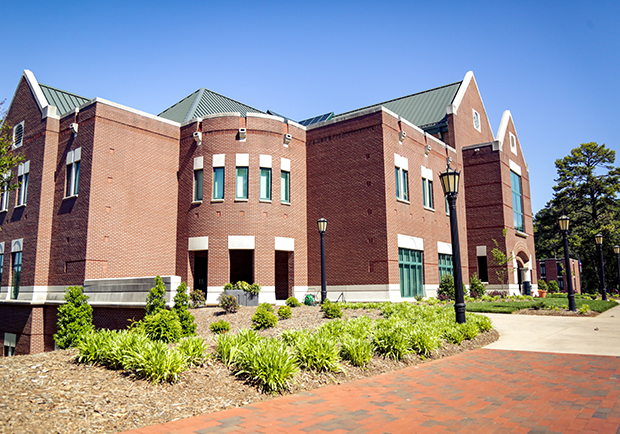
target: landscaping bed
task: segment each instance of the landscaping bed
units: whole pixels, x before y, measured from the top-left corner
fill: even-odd
[[[162,383],[158,385],[139,379],[123,371],[76,363],[77,350],[66,350],[34,355],[0,358],[0,381],[3,386],[0,396],[0,432],[41,433],[111,433],[161,423],[265,400],[279,395],[263,393],[237,376],[214,357],[209,358],[205,366],[191,369],[181,374],[180,380],[175,384]],[[378,356],[373,357],[366,369],[342,361],[343,373],[329,372],[300,371],[289,389],[281,394],[297,393],[331,384],[341,383],[372,376],[484,346],[498,339],[497,331],[491,330],[471,340],[465,340],[459,345],[446,343],[423,360],[419,355],[409,354],[399,361]],[[220,308],[203,308],[190,310],[196,318],[198,335],[209,339],[211,353],[215,352],[216,337],[208,328],[211,323],[223,319],[231,324],[230,335],[252,326],[251,317],[257,309],[243,306],[236,314],[223,315]],[[285,330],[295,329],[314,330],[331,320],[324,318],[318,307],[303,307],[293,308],[292,318],[278,321],[278,327],[257,331],[264,336],[278,336]],[[344,309],[344,318],[366,316],[376,320],[383,317],[378,309]]]
[[[563,316],[581,316],[588,317],[595,316],[611,308],[615,307],[618,303],[613,300],[604,301],[600,300],[593,300],[585,298],[576,298],[575,302],[576,306],[577,312],[572,312],[568,310],[568,301],[566,297],[556,298],[536,298],[529,300],[500,299],[496,300],[472,301],[466,301],[466,309],[468,312],[485,313],[506,313]],[[585,304],[589,308],[584,308]],[[578,311],[582,308],[582,312]]]

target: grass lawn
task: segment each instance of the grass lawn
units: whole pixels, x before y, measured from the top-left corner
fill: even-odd
[[[568,305],[568,298],[541,298],[536,300],[516,301],[499,301],[477,302],[468,302],[465,309],[469,312],[504,313],[511,313],[518,310],[532,308],[540,302],[544,302],[544,308],[561,308]],[[615,307],[618,303],[614,301],[591,300],[583,299],[576,299],[576,308],[579,309],[582,305],[587,304],[591,310],[598,312],[603,312],[611,308]]]

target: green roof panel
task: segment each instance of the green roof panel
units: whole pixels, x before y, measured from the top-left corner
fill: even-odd
[[[410,95],[365,107],[337,115],[334,118],[352,114],[372,108],[382,106],[395,113],[417,126],[421,127],[430,126],[442,122],[446,116],[446,108],[454,99],[462,82],[457,82],[448,85]]]
[[[242,116],[246,116],[248,112],[253,113],[264,113],[264,112],[204,88],[202,88],[160,113],[159,116],[178,122],[182,123],[194,118],[197,118],[212,114],[232,112],[240,112]]]
[[[58,115],[63,115],[89,101],[91,99],[74,94],[43,84],[39,84],[40,87],[49,105],[56,106]]]

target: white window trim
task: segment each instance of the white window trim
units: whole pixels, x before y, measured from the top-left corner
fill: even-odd
[[[25,121],[21,121],[21,122],[14,126],[13,129],[12,145],[12,149],[15,149],[22,146],[23,144],[24,135],[25,127]],[[17,128],[21,126],[21,132],[22,130],[21,139],[18,145],[15,142],[15,137],[17,129]]]
[[[433,205],[433,207],[428,207],[423,201],[423,208],[430,211],[435,211],[434,205],[435,205],[434,196],[433,198],[434,186],[431,190],[429,187],[430,186],[429,182],[432,183],[433,181],[432,176],[431,178],[427,178],[423,176],[422,175],[423,191],[423,195],[426,193],[426,196],[430,198],[431,205]],[[423,196],[423,200],[424,200],[424,196]]]
[[[291,201],[291,177],[290,170],[286,170],[282,169],[281,171],[280,182],[280,203],[286,205],[290,205]],[[288,181],[287,190],[288,199],[287,201],[283,200],[282,194],[283,192],[284,185],[282,182],[282,173],[287,173],[288,175]]]
[[[75,164],[81,162],[81,147],[68,152],[66,161],[67,169],[67,176],[70,172],[71,176],[71,181],[69,194],[64,199],[71,198],[79,196],[75,193],[77,185],[75,179],[77,165]],[[67,193],[65,187],[65,194]],[[68,167],[71,166],[71,168]]]
[[[18,187],[17,203],[16,207],[26,206],[27,195],[28,185],[27,181],[24,188]],[[29,173],[30,160],[25,162],[18,165],[18,181],[20,184],[23,182],[23,178]],[[26,198],[23,197],[26,196]]]
[[[476,110],[472,108],[472,120],[474,128],[478,131],[481,132],[481,119],[480,115]],[[478,125],[476,128],[476,125],[475,120],[476,122],[476,116],[478,119]]]
[[[509,132],[509,140],[511,152],[516,155],[518,155],[517,145],[516,136],[511,132]]]
[[[397,201],[405,203],[410,204],[410,195],[411,195],[409,187],[408,182],[406,183],[407,193],[407,199],[404,198],[403,184],[405,186],[404,171],[407,172],[407,182],[409,177],[408,159],[398,154],[394,154],[394,163],[397,170],[398,168],[398,182],[399,184],[395,186],[397,191],[400,191],[400,195],[396,194]]]
[[[9,195],[8,186],[8,182],[6,185],[5,183],[3,190],[0,194],[0,212],[4,212],[8,211]],[[8,173],[8,177],[10,178],[11,172],[9,169]]]

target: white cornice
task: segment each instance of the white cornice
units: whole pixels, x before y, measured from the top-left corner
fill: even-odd
[[[453,114],[457,115],[458,110],[468,88],[472,81],[473,81],[476,86],[477,92],[483,107],[488,126],[492,134],[492,129],[484,103],[477,84],[476,80],[474,76],[473,71],[468,71],[465,76],[454,99],[453,103],[448,105],[446,109],[447,114]]]

